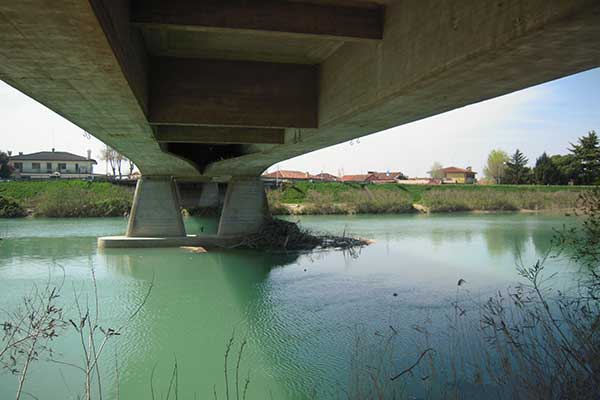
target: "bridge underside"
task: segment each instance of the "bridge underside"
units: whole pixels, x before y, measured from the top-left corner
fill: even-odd
[[[600,66],[600,2],[594,0],[335,0],[198,1],[188,0],[56,0],[43,5],[34,0],[0,1],[0,78],[58,113],[135,161],[144,176],[194,181],[228,182],[233,177],[256,177],[270,165],[301,154],[585,70]]]

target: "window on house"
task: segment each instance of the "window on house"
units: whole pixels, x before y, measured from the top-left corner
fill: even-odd
[[[14,168],[19,171],[22,171],[23,170],[23,166],[22,162],[15,162],[14,164]]]
[[[61,171],[66,170],[66,163],[58,163],[58,169]]]
[[[75,163],[75,171],[78,172],[79,172],[79,164],[77,163]]]
[[[48,162],[47,164],[46,162],[46,166],[47,172],[52,172],[52,163]]]
[[[32,163],[32,169],[35,170],[40,170],[41,166],[40,167],[40,163]]]

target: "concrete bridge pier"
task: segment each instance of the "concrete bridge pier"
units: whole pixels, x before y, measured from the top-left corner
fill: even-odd
[[[203,184],[198,201],[197,205],[198,207],[213,208],[217,208],[222,205],[220,197],[219,184],[214,182],[208,182]]]
[[[263,183],[260,177],[236,177],[231,179],[228,184],[218,229],[218,236],[224,237],[233,236],[241,236],[251,234],[258,232],[265,221],[270,216]]]
[[[143,177],[138,181],[127,229],[125,236],[102,237],[97,240],[100,248],[166,247],[191,246],[226,246],[239,243],[241,237],[258,232],[266,219],[270,217],[263,182],[259,177],[235,177],[228,183],[217,234],[186,235],[180,208],[180,202],[176,185],[171,177]],[[203,188],[212,204],[220,198],[217,184],[208,183]]]
[[[171,177],[143,177],[138,180],[135,192],[126,234],[127,237],[185,237],[186,233],[181,214],[179,200],[175,183]]]

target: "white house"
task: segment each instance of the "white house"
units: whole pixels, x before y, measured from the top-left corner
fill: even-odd
[[[52,151],[45,151],[28,154],[24,154],[21,152],[17,155],[9,157],[9,166],[14,167],[13,175],[15,178],[36,179],[47,179],[52,177],[69,178],[85,178],[93,175],[93,165],[97,164],[96,160],[91,159],[91,150],[87,151],[87,158],[72,153],[56,151],[53,148]]]

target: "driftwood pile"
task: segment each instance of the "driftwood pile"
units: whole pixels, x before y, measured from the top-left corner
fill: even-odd
[[[317,234],[300,228],[296,223],[275,219],[269,219],[263,226],[260,232],[256,234],[248,236],[241,242],[234,247],[279,251],[307,251],[317,249],[357,249],[372,243],[368,240],[345,236],[338,236],[327,234]]]

